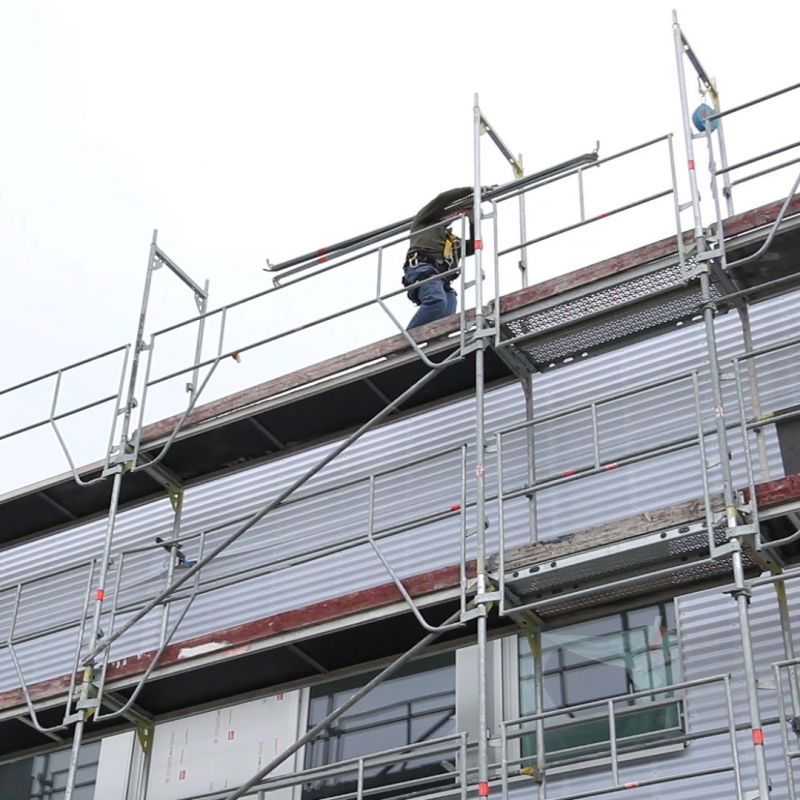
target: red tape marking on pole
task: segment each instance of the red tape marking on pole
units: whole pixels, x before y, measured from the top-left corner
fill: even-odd
[[[563,476],[565,477],[569,477],[575,474],[574,470],[567,470],[563,472]]]
[[[636,781],[633,782],[625,783],[623,788],[628,789],[637,788],[640,786],[640,782]]]
[[[482,240],[475,240],[474,245],[474,249],[477,250],[482,250],[483,248],[483,244]]]
[[[96,592],[96,599],[101,602],[104,598],[104,594],[105,594],[103,589],[98,589]]]
[[[764,735],[763,730],[759,728],[760,729],[754,729],[752,735],[754,744],[759,745],[764,745]]]
[[[613,463],[606,466],[606,470],[610,470],[617,469],[619,465],[615,463]]]
[[[455,504],[450,507],[451,512],[452,511],[457,511],[461,509],[461,505],[459,504]]]
[[[690,170],[694,170],[695,168],[695,163],[693,159],[688,161],[688,166]]]
[[[478,786],[478,793],[477,791],[479,797],[488,797],[490,793],[489,782],[480,782]]]

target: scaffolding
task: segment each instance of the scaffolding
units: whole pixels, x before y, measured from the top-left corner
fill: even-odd
[[[431,753],[452,758],[457,767],[450,783],[432,793],[417,785],[401,786],[408,796],[489,796],[494,785],[506,799],[516,782],[534,776],[540,800],[548,798],[549,765],[544,745],[547,720],[558,713],[543,710],[541,639],[543,626],[561,614],[647,595],[685,592],[733,581],[747,688],[747,719],[739,720],[727,673],[574,707],[607,719],[609,785],[556,798],[567,800],[727,773],[737,800],[744,800],[740,731],[748,731],[760,800],[771,797],[751,628],[750,598],[758,586],[775,585],[786,657],[772,665],[790,798],[796,797],[791,763],[800,757],[800,690],[784,582],[798,576],[787,568],[786,548],[800,538],[800,491],[764,498],[771,478],[764,428],[800,417],[800,409],[764,415],[758,383],[758,359],[800,344],[800,336],[755,349],[749,319],[748,304],[799,288],[800,278],[785,251],[796,251],[800,214],[797,177],[784,200],[753,215],[734,216],[734,187],[797,163],[797,158],[734,178],[743,169],[800,146],[796,142],[729,165],[722,127],[733,115],[800,87],[799,83],[724,111],[715,86],[672,17],[690,200],[681,204],[672,133],[601,159],[598,149],[529,176],[474,100],[474,281],[453,269],[463,299],[474,292],[474,312],[463,302],[457,318],[408,333],[388,304],[409,287],[384,291],[385,265],[408,247],[408,219],[273,266],[273,287],[210,311],[207,292],[151,239],[136,340],[5,390],[0,396],[50,382],[53,397],[46,418],[0,435],[1,440],[49,426],[63,451],[75,487],[104,487],[96,502],[109,502],[101,556],[0,587],[0,600],[10,613],[5,641],[22,693],[19,718],[54,741],[73,738],[65,800],[73,798],[80,749],[88,726],[124,718],[136,725],[146,753],[154,720],[136,704],[198,596],[360,546],[368,546],[425,636],[235,791],[202,796],[234,800],[355,770],[358,800],[373,793],[364,784],[365,769]],[[229,311],[355,261],[375,267],[375,297],[303,325],[305,330],[367,307],[380,308],[399,330],[392,345],[371,354],[398,368],[412,367],[414,378],[391,398],[372,381],[370,389],[382,404],[256,512],[194,533],[182,530],[184,480],[167,462],[174,447],[210,418],[224,426],[232,410],[205,412],[198,404],[222,362],[296,333],[296,327],[239,347],[225,340]],[[442,635],[464,635],[474,626],[477,651],[477,742],[462,733],[279,778],[270,774],[327,726]],[[674,507],[652,523],[565,544],[539,537],[538,496],[548,489],[685,451],[694,451],[701,482],[692,509]],[[475,406],[474,435],[443,450],[320,489],[302,489],[331,462],[448,371],[470,372]],[[692,321],[703,325],[708,369],[683,372],[537,417],[533,374],[578,362],[587,351],[603,352]],[[639,780],[623,780],[621,758],[648,745],[617,739],[617,725],[632,697],[657,699],[690,692],[716,693],[727,711],[728,727],[676,733],[675,743],[723,735],[730,740],[731,762]],[[647,204],[670,199],[673,234],[627,264],[545,294],[530,284],[530,250],[537,244]],[[272,557],[233,546],[270,513],[345,490],[365,502],[367,529],[322,546],[311,537]],[[536,665],[536,713],[505,720],[492,732],[487,711],[487,656],[492,612],[527,631]],[[414,592],[380,543],[436,523],[451,524],[458,566],[449,598],[457,608],[444,619],[425,610],[424,592]],[[612,452],[599,419],[606,410],[663,389],[684,392],[686,413],[683,432],[644,446]],[[588,171],[643,151],[659,153],[670,181],[668,186],[594,216],[587,216],[584,177]],[[407,469],[440,465],[444,460],[458,477],[451,503],[381,526],[377,486]],[[75,635],[63,713],[45,723],[19,656],[20,649],[59,634]],[[125,486],[147,478],[138,500],[166,492],[174,514],[171,539],[116,551],[114,534]],[[85,471],[76,467],[58,423],[100,406],[112,408],[108,445],[102,460]],[[577,183],[579,221],[529,238],[525,201],[532,192],[568,179]],[[587,426],[588,456],[565,471],[538,473],[536,427],[563,421]],[[153,275],[164,266],[191,290],[199,314],[145,336]],[[156,615],[156,646],[125,697],[109,685],[115,643]],[[119,361],[118,391],[64,412],[57,409],[64,375],[109,358]],[[526,421],[488,432],[485,403],[489,365],[498,363],[523,388]],[[25,607],[60,577],[75,610],[55,628],[31,628]],[[154,386],[185,378],[188,400],[178,416],[147,428],[147,400]],[[197,329],[191,364],[154,377],[154,360],[167,333]],[[740,317],[744,350],[724,366],[719,360],[715,318],[733,308]],[[170,555],[161,590],[150,596],[128,578],[131,562],[153,559],[165,549]],[[514,180],[485,192],[482,180],[482,136],[487,135],[512,168]],[[694,134],[684,72],[687,59],[715,106]],[[694,150],[698,139],[707,143],[714,224],[704,225]],[[531,543],[513,551],[506,538],[505,509],[516,500],[525,503]],[[526,456],[524,473],[513,488],[507,480],[509,436],[521,438]],[[748,486],[736,485],[729,439],[735,432],[741,439]],[[511,243],[499,223],[501,210],[515,202],[519,221]],[[517,258],[519,287],[511,294],[501,280],[506,257]],[[219,328],[214,357],[203,359],[206,326],[214,318]],[[769,251],[783,275],[750,268]],[[522,756],[519,741],[534,730],[536,756]],[[252,419],[277,452],[285,447],[273,430]],[[490,552],[490,507],[496,510],[497,553]],[[466,236],[466,216],[456,209],[449,217]],[[586,761],[585,753],[561,754],[559,764]],[[493,452],[497,491],[486,485]],[[691,233],[683,233],[682,213],[691,212]],[[484,227],[489,227],[492,250],[485,255]],[[703,410],[709,399],[714,416],[710,425]],[[489,752],[499,746],[499,762]]]

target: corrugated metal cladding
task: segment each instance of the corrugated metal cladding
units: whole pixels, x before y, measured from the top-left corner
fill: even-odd
[[[279,562],[289,567],[198,595],[177,634],[177,641],[389,581],[388,576],[364,538],[369,519],[368,475],[468,442],[467,488],[474,498],[474,400],[467,399],[388,424],[370,433],[318,475],[286,506],[266,516],[203,573],[203,587]],[[539,534],[544,538],[697,496],[702,492],[697,447],[541,492],[538,498]],[[537,416],[568,409],[668,376],[698,368],[701,376],[704,425],[713,426],[702,325],[694,325],[534,378]],[[15,634],[35,634],[79,616],[88,573],[66,570],[100,554],[106,521],[96,521],[4,552],[0,609],[0,642],[7,638],[17,581],[35,581],[24,589]],[[236,520],[256,511],[336,444],[326,444],[187,490],[184,507],[183,534],[207,531],[206,550],[236,528]],[[688,381],[598,406],[601,455],[604,460],[619,460],[625,452],[694,432],[694,406]],[[431,461],[375,479],[375,530],[381,532],[447,509],[460,501],[461,467],[458,449]],[[380,546],[401,576],[415,575],[459,561],[459,519],[455,516],[381,539]],[[589,414],[583,412],[536,427],[536,472],[540,478],[588,465],[592,457]],[[171,511],[166,499],[120,514],[113,547],[117,570],[121,552],[171,535]],[[27,681],[33,681],[68,671],[75,640],[75,629],[35,638],[17,648]],[[121,608],[144,600],[164,585],[166,554],[160,549],[125,556],[118,600]],[[795,366],[799,347],[760,360],[759,369],[765,411],[794,404],[800,378]],[[800,325],[800,309],[795,294],[759,305],[751,311],[756,346],[788,338]],[[520,387],[511,384],[486,394],[487,432],[525,419]],[[112,648],[114,661],[155,647],[161,611],[138,624]],[[504,438],[503,480],[506,492],[522,484],[526,470],[524,435],[514,434]],[[505,506],[506,546],[524,543],[528,538],[526,501],[515,501]],[[730,313],[718,321],[719,346],[723,361],[742,349],[737,315]],[[18,683],[6,648],[0,651],[0,691]],[[324,554],[326,547],[361,540],[348,551],[292,565],[305,554]],[[497,550],[498,503],[488,504],[490,549]],[[782,474],[776,439],[768,432],[772,478]],[[496,493],[497,471],[492,454],[487,469],[488,491]],[[738,483],[747,482],[740,454],[733,464]],[[731,414],[736,407],[732,383],[727,383],[726,398]],[[188,558],[199,555],[196,538],[183,546]],[[34,580],[57,565],[63,567],[59,577]],[[337,492],[335,485],[356,479],[361,481]],[[719,477],[712,473],[712,489],[718,489]],[[180,603],[171,610],[175,620]]]
[[[724,587],[679,598],[677,604],[681,662],[684,680],[694,680],[730,673],[735,724],[748,725],[749,718],[738,614],[735,600],[723,591]],[[715,735],[693,741],[686,746],[660,755],[644,754],[641,758],[621,763],[620,783],[652,781],[731,764],[732,758],[724,691],[719,683],[686,692],[685,701],[689,732],[696,734],[715,731]],[[785,659],[774,587],[765,586],[754,589],[751,608],[752,639],[760,687],[759,698],[765,736],[765,749],[774,798],[788,797],[780,729],[777,723],[777,696],[773,687],[771,663]],[[713,775],[695,777],[637,788],[635,797],[650,800],[679,797],[683,800],[730,800],[736,796],[733,771]],[[548,780],[548,798],[600,790],[612,785],[609,766],[551,775]],[[750,731],[740,731],[736,737],[745,794],[758,790]],[[790,612],[795,619],[800,608],[800,581],[787,583]],[[511,794],[514,800],[536,796],[534,784],[525,782],[517,785]],[[783,694],[788,714],[791,708],[788,682],[784,679]],[[621,789],[603,797],[631,796],[629,791]],[[800,633],[795,625],[794,646],[800,649]]]

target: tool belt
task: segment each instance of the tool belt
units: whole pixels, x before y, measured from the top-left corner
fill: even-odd
[[[453,269],[455,265],[449,262],[442,257],[436,257],[423,252],[409,251],[403,266],[414,269],[422,267],[428,267],[423,269],[414,281],[408,281],[404,273],[402,281],[403,286],[408,286],[431,277],[436,274],[448,272]],[[416,305],[420,305],[418,294],[420,287],[415,287],[407,293],[408,298]],[[454,274],[442,279],[448,289],[452,280],[458,276]]]
[[[422,266],[429,266],[432,272],[441,273],[449,272],[456,267],[456,263],[454,259],[446,259],[441,256],[434,256],[425,252],[409,251],[403,266],[416,269]],[[448,283],[453,279],[457,277],[459,273],[455,273],[446,279]],[[404,285],[407,285],[404,281]]]

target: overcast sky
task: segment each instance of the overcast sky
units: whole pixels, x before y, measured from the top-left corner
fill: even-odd
[[[0,7],[0,105],[3,121],[0,154],[0,261],[3,275],[0,386],[5,387],[134,339],[151,232],[158,227],[160,245],[199,282],[210,279],[212,308],[272,285],[263,266],[406,217],[443,189],[473,183],[472,95],[479,91],[483,111],[532,172],[601,147],[601,157],[674,131],[682,202],[687,199],[670,4],[656,0],[621,2],[417,2],[302,2],[57,2],[6,0]],[[800,13],[798,3],[692,2],[678,6],[679,20],[729,107],[798,81],[796,42]],[[397,332],[380,310],[373,309],[221,365],[204,399],[211,399]],[[375,261],[332,277],[304,282],[230,315],[226,350],[374,295]],[[531,250],[532,280],[541,280],[675,232],[670,199]],[[604,167],[587,175],[587,214],[595,214],[670,187],[665,145],[622,167]],[[731,162],[792,141],[799,100],[793,96],[731,119],[726,131]],[[67,468],[51,430],[0,443],[0,492]],[[578,221],[576,183],[530,198],[528,232],[535,235]],[[191,293],[163,270],[155,276],[147,332],[193,315]],[[101,366],[65,377],[60,410],[115,392],[119,362],[109,359]],[[53,382],[0,399],[0,433],[47,416]],[[88,416],[63,426],[78,463],[101,458],[110,405],[98,420]],[[195,328],[157,343],[153,375],[191,363]],[[745,187],[736,199],[738,211],[784,196],[795,176],[782,171],[773,181]],[[179,410],[185,398],[183,377],[152,397],[149,420]],[[483,137],[483,183],[505,183],[511,171]],[[383,290],[398,288],[402,252],[386,256]],[[512,259],[503,266],[503,293],[519,287]],[[401,296],[391,306],[405,323],[414,309]],[[513,239],[516,212],[509,207],[500,232]],[[206,355],[213,355],[218,327],[209,323]],[[701,101],[690,79],[691,104]]]

